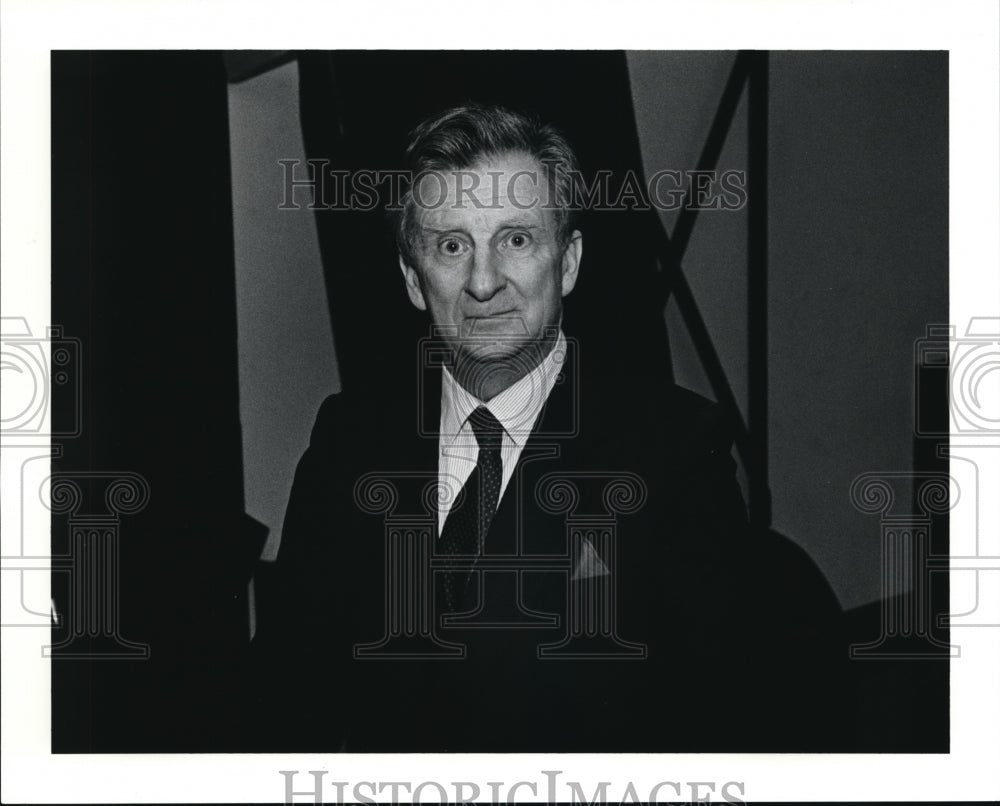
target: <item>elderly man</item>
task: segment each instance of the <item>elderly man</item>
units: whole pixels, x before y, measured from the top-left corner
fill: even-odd
[[[795,749],[820,718],[799,694],[817,684],[793,637],[775,628],[776,583],[756,572],[729,441],[713,404],[672,385],[655,365],[629,383],[582,360],[588,347],[561,330],[563,301],[579,279],[584,242],[572,201],[577,162],[567,142],[553,128],[502,108],[470,106],[447,110],[417,127],[408,151],[412,179],[398,221],[399,262],[409,300],[430,316],[431,334],[418,345],[399,345],[414,354],[414,372],[379,394],[351,388],[324,401],[293,484],[271,598],[262,600],[257,652],[264,661],[267,707],[259,713],[268,749],[372,751],[571,751]]]

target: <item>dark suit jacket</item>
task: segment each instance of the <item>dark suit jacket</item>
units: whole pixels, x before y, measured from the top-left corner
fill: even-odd
[[[440,375],[426,373],[388,395],[333,395],[324,402],[296,474],[276,565],[258,600],[259,749],[377,751],[707,751],[820,749],[834,733],[827,615],[795,591],[795,580],[775,569],[761,540],[750,535],[730,453],[731,441],[713,404],[667,382],[622,378],[610,382],[583,371],[568,371],[557,382],[499,506],[486,544],[493,569],[474,572],[467,604],[492,603],[480,617],[518,626],[478,628],[441,625],[442,598],[413,596],[413,585],[436,585],[432,565],[436,508],[429,494],[437,473]],[[610,573],[589,577],[579,555],[584,536]],[[593,636],[577,636],[589,600]]]

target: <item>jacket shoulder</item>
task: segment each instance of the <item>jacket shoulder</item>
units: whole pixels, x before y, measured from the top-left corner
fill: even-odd
[[[702,445],[713,451],[724,447],[727,453],[733,442],[734,436],[732,429],[720,405],[684,387],[672,385],[669,416],[679,425],[679,434],[685,442],[693,446]]]
[[[335,444],[344,446],[349,445],[354,438],[363,433],[370,435],[384,429],[388,423],[399,420],[403,413],[394,409],[395,403],[390,397],[379,395],[368,395],[341,391],[327,396],[319,407],[310,437],[310,446],[318,449]]]
[[[680,456],[703,454],[729,453],[733,443],[734,433],[729,421],[720,405],[689,389],[665,381],[646,386],[641,394],[623,395],[618,405],[624,407],[616,420],[633,429],[641,428],[644,433],[657,435],[660,447]]]

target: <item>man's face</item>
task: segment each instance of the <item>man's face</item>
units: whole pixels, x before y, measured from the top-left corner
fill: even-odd
[[[565,247],[559,244],[555,211],[545,207],[549,194],[544,170],[531,156],[515,153],[479,163],[468,169],[425,177],[413,191],[418,200],[417,217],[418,232],[413,249],[416,267],[400,261],[410,299],[417,308],[428,311],[434,324],[445,328],[461,363],[500,363],[508,366],[508,385],[534,367],[546,353],[550,332],[560,324],[563,298],[575,285],[582,248],[582,235],[575,231]],[[471,390],[473,394],[498,390]]]

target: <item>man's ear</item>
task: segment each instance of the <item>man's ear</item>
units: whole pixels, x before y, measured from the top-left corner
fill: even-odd
[[[561,269],[562,296],[568,295],[574,288],[577,280],[580,263],[582,256],[582,232],[574,230],[563,253]]]
[[[410,301],[418,310],[425,311],[427,307],[423,294],[420,282],[420,278],[416,269],[408,264],[402,254],[399,254],[399,265],[404,277],[405,284]]]

